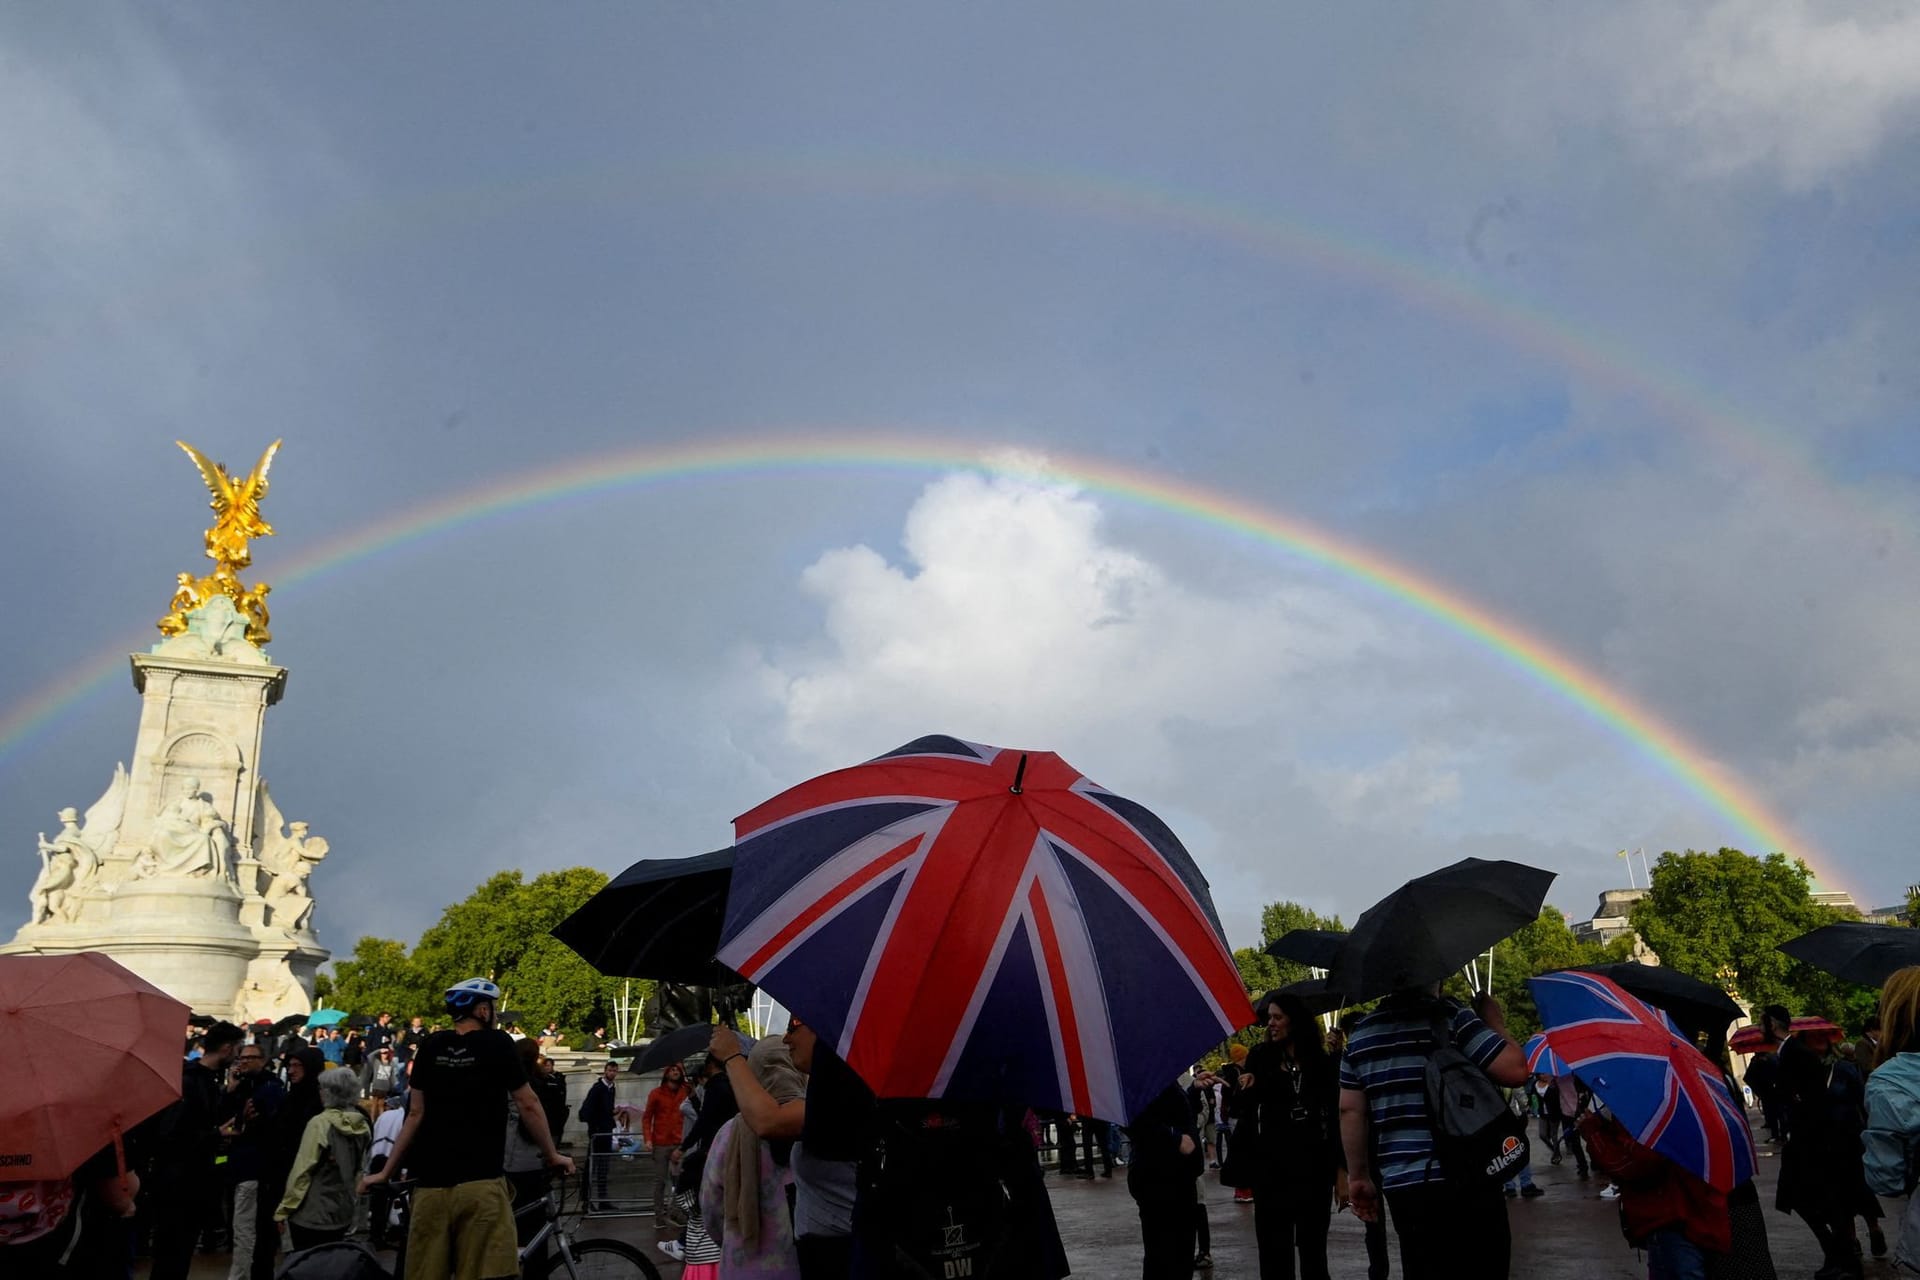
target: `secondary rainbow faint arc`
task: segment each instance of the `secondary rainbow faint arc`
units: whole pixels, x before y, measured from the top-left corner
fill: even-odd
[[[1060,481],[1253,537],[1403,602],[1500,656],[1607,727],[1733,824],[1760,851],[1786,850],[1815,866],[1815,854],[1766,803],[1677,730],[1520,626],[1378,552],[1229,493],[1084,457],[1008,455],[982,444],[938,444],[881,437],[824,436],[801,440],[788,436],[629,449],[584,457],[467,490],[353,530],[300,557],[271,580],[291,587],[387,550],[471,523],[565,498],[649,482],[800,469],[972,470]],[[117,648],[68,673],[0,719],[0,759],[14,752],[30,734],[121,671],[126,650]]]

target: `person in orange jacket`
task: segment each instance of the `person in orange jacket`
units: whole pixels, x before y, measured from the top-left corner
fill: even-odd
[[[1594,1163],[1617,1183],[1623,1231],[1630,1243],[1647,1251],[1650,1280],[1705,1280],[1708,1254],[1725,1255],[1731,1250],[1731,1220],[1725,1194],[1663,1156],[1634,1140],[1612,1115],[1589,1112],[1577,1124]]]
[[[668,1215],[672,1200],[671,1191],[673,1179],[672,1162],[682,1143],[684,1122],[680,1110],[681,1103],[691,1092],[680,1064],[672,1063],[663,1070],[662,1083],[649,1092],[642,1115],[642,1137],[651,1150],[655,1171],[653,1195],[655,1229],[665,1230],[670,1224]]]

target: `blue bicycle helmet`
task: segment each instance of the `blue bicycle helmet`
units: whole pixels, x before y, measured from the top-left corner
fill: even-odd
[[[456,984],[445,991],[444,998],[448,1011],[455,1015],[463,1014],[476,1003],[482,1001],[496,1003],[500,996],[500,988],[488,979],[476,977]]]

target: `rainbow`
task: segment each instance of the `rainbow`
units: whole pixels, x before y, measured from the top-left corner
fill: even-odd
[[[1600,724],[1731,824],[1743,843],[1757,851],[1791,850],[1815,868],[1815,853],[1752,789],[1650,711],[1565,654],[1444,585],[1369,549],[1230,493],[1090,458],[1052,456],[1044,459],[997,453],[991,446],[933,442],[889,436],[788,434],[643,447],[584,457],[460,492],[352,530],[312,550],[275,577],[278,604],[291,588],[373,557],[460,528],[568,498],[672,481],[807,470],[985,471],[1065,483],[1225,531],[1282,551],[1392,599],[1464,637]],[[0,717],[0,761],[20,750],[29,739],[123,671],[129,646],[116,646],[75,668]]]

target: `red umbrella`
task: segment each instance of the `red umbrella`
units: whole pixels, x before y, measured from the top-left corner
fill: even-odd
[[[8,1087],[0,1094],[0,1169],[10,1178],[48,1180],[64,1177],[131,1128],[180,1098],[182,1085],[182,1034],[189,1008],[100,953],[0,956],[0,1063],[4,1063]]]
[[[1753,1053],[1776,1048],[1778,1043],[1768,1039],[1763,1028],[1756,1024],[1741,1028],[1733,1033],[1728,1040],[1728,1049],[1740,1053]],[[1793,1018],[1791,1022],[1792,1034],[1807,1034],[1811,1036],[1839,1036],[1844,1034],[1841,1028],[1824,1018],[1809,1015]]]
[[[805,1019],[881,1097],[990,1099],[1128,1122],[1200,1054],[1254,1018],[1199,869],[1171,831],[1143,806],[1102,789],[1052,753],[1011,751],[938,736],[919,740],[878,759],[803,783],[736,820],[735,858],[718,958]]]

